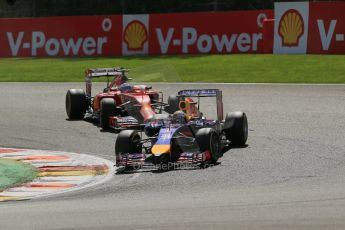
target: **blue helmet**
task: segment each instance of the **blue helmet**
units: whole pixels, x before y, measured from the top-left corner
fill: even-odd
[[[133,86],[131,86],[131,85],[127,83],[124,83],[119,86],[119,90],[122,92],[129,92],[133,90]]]

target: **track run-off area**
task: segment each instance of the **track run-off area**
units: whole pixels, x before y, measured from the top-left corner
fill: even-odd
[[[36,177],[31,180],[24,183],[17,183],[0,192],[0,201],[23,200],[41,197],[85,188],[96,185],[110,179],[114,172],[113,163],[107,160],[92,156],[81,154],[53,151],[26,149],[0,148],[0,160],[13,160],[27,165],[31,165],[36,173]],[[12,174],[16,174],[16,168],[14,168]]]
[[[1,229],[175,229],[345,229],[345,85],[299,85],[277,84],[152,84],[153,88],[163,91],[165,98],[181,89],[196,88],[220,88],[223,92],[224,112],[236,111],[240,110],[246,112],[249,124],[248,146],[244,148],[230,148],[215,166],[205,169],[184,169],[161,172],[149,169],[131,173],[117,174],[113,171],[109,171],[109,178],[86,188],[23,201],[0,202],[0,215]],[[115,133],[101,131],[97,125],[84,121],[68,121],[65,112],[65,93],[70,88],[84,88],[84,83],[0,83],[0,144],[2,148],[33,150],[37,149],[55,153],[79,153],[75,155],[102,158],[111,165],[114,160]],[[215,111],[215,105],[210,101],[205,101],[200,108],[206,114]],[[104,84],[96,82],[94,92],[103,90]]]

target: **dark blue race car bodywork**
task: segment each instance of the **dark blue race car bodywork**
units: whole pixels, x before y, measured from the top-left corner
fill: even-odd
[[[140,136],[137,130],[125,130],[120,132],[115,143],[116,161],[116,166],[128,168],[132,167],[137,168],[148,165],[157,165],[161,168],[170,169],[173,165],[184,163],[199,165],[203,165],[209,163],[216,163],[219,158],[223,155],[223,149],[231,142],[244,145],[247,139],[248,129],[246,114],[241,112],[228,113],[225,119],[223,119],[222,107],[221,91],[214,89],[206,89],[202,90],[183,90],[179,92],[177,96],[181,99],[180,104],[182,105],[186,97],[217,97],[217,115],[218,119],[213,120],[207,119],[201,115],[197,117],[190,116],[187,122],[177,122],[173,120],[172,115],[167,115],[164,117],[153,118],[145,124],[144,132],[148,138],[143,137],[143,132]],[[198,111],[194,114],[203,114]]]

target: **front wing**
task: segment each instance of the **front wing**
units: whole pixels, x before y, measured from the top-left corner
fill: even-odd
[[[138,122],[138,120],[131,116],[126,116],[124,117],[109,117],[109,126],[115,130],[132,129],[138,130],[142,130],[144,126]]]
[[[116,166],[119,167],[123,166],[125,167],[129,167],[140,168],[144,166],[150,166],[155,165],[153,159],[153,155],[148,156],[143,153],[123,153],[125,154],[120,154],[116,155]],[[211,159],[211,155],[209,151],[205,151],[205,152],[198,153],[186,152],[181,153],[177,161],[173,162],[169,162],[169,163],[180,164],[189,164],[194,165],[209,162]]]

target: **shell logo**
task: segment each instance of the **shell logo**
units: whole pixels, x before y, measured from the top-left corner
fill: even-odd
[[[290,9],[283,14],[280,20],[278,28],[278,32],[280,36],[282,39],[282,46],[286,46],[291,47],[298,46],[299,42],[299,40],[303,34],[304,32],[304,23],[303,18],[300,13],[296,10],[294,9]]]
[[[144,44],[147,40],[148,38],[148,34],[145,26],[141,21],[137,20],[134,20],[128,24],[125,29],[124,34],[124,40],[127,45],[129,51],[139,51],[143,50],[144,46]]]

